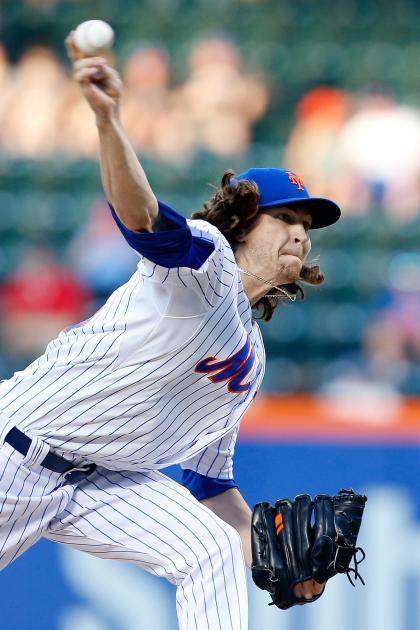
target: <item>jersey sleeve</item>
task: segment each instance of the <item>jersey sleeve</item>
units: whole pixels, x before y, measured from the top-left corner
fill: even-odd
[[[121,221],[111,207],[112,214],[125,239],[140,255],[138,270],[144,284],[149,292],[149,298],[156,297],[153,301],[157,306],[160,315],[168,317],[186,318],[202,314],[215,307],[229,295],[236,296],[238,289],[238,273],[233,250],[218,228],[203,220],[187,220],[167,205],[159,201],[159,213],[152,233],[130,231]]]
[[[192,495],[199,501],[222,493],[229,489],[238,487],[234,479],[225,480],[208,477],[191,470],[185,469],[182,475],[182,485],[188,488]]]
[[[154,232],[140,232],[132,231],[124,225],[110,204],[111,213],[117,225],[128,244],[137,252],[152,262],[160,266],[168,268],[185,267],[197,270],[201,267],[213,252],[215,247],[211,239],[207,239],[200,236],[193,235],[185,218],[164,203],[158,201],[159,213]]]

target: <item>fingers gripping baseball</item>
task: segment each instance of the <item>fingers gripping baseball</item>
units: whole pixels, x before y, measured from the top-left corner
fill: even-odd
[[[73,32],[66,38],[66,45],[69,56],[73,64],[73,77],[80,85],[83,95],[99,120],[106,120],[113,116],[118,114],[119,103],[122,91],[122,83],[117,71],[109,65],[104,57],[94,57],[90,56],[84,57],[74,44]]]

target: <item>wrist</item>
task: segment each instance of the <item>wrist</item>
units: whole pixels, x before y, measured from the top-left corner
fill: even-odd
[[[112,112],[100,113],[96,113],[96,125],[99,132],[104,131],[104,132],[108,130],[113,130],[120,126],[119,116],[117,111],[110,111]]]

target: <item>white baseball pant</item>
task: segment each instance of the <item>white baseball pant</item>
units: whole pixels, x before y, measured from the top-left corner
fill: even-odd
[[[35,438],[26,456],[21,455],[5,442],[0,448],[0,569],[4,568],[42,536],[102,558],[111,558],[133,563],[172,582],[177,587],[176,600],[180,630],[247,630],[247,599],[245,569],[241,542],[237,532],[194,498],[187,489],[159,472],[118,472],[99,468],[86,479],[76,485],[61,485],[62,476],[39,466],[48,451],[48,445]]]

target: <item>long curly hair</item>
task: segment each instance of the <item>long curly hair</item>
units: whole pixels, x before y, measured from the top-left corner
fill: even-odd
[[[260,195],[257,185],[251,181],[245,180],[237,181],[232,185],[231,180],[235,172],[229,169],[224,174],[221,181],[221,185],[210,199],[204,203],[204,210],[192,213],[192,219],[202,219],[216,226],[222,233],[228,241],[234,252],[255,224],[260,211],[259,204]],[[267,292],[278,297],[263,296],[254,306],[260,313],[259,318],[266,322],[270,320],[283,295],[276,288],[270,288]],[[304,264],[300,273],[299,280],[307,284],[318,285],[324,281],[324,275],[320,270],[319,266]],[[298,281],[282,285],[290,295],[302,299],[304,298],[304,290]]]

